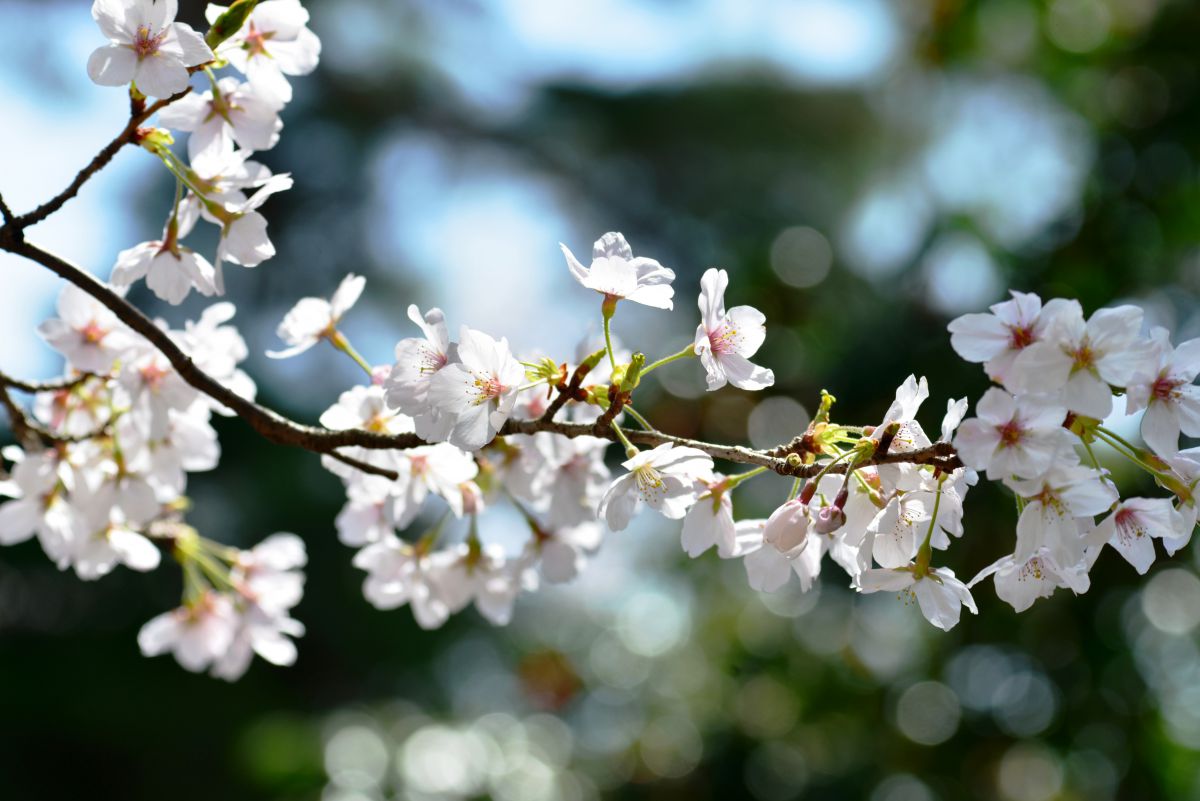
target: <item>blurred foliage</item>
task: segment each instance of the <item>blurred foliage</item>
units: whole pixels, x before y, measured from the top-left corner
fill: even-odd
[[[221,423],[222,467],[193,481],[197,521],[210,537],[245,544],[275,530],[297,531],[310,546],[307,593],[296,614],[308,627],[297,666],[283,671],[259,664],[233,686],[137,655],[137,627],[177,599],[178,577],[167,567],[148,577],[120,573],[92,585],[55,572],[32,543],[0,554],[0,796],[15,799],[369,799],[380,785],[409,797],[781,799],[1135,799],[1200,797],[1200,659],[1194,639],[1197,587],[1173,569],[1190,565],[1190,550],[1155,565],[1149,586],[1109,553],[1093,572],[1094,591],[1077,599],[1062,591],[1017,618],[986,583],[975,590],[981,613],[943,636],[891,598],[853,598],[832,566],[819,590],[801,597],[795,584],[765,602],[746,589],[739,565],[681,558],[671,524],[610,538],[596,579],[522,601],[513,627],[493,631],[469,611],[436,633],[419,632],[407,611],[380,613],[362,601],[357,573],[331,530],[342,488],[311,456],[264,445],[236,420]],[[487,2],[355,2],[354,9],[389,32],[356,60],[329,54],[354,44],[358,19],[331,0],[310,0],[327,63],[299,86],[281,144],[261,160],[301,177],[297,190],[275,198],[268,212],[281,255],[261,269],[231,279],[244,323],[267,331],[295,296],[326,293],[347,269],[366,274],[387,335],[402,336],[402,310],[429,274],[373,245],[386,221],[379,212],[380,154],[399,137],[426,137],[468,171],[477,152],[553,183],[582,232],[624,231],[636,248],[677,269],[681,311],[704,267],[717,263],[734,273],[732,302],[758,305],[773,326],[761,360],[781,377],[773,391],[810,409],[823,386],[842,399],[836,414],[847,423],[872,423],[910,371],[930,378],[929,424],[949,394],[979,396],[986,379],[950,351],[938,286],[956,274],[976,308],[999,299],[1004,287],[1079,297],[1087,308],[1131,297],[1181,337],[1197,333],[1200,119],[1200,5],[1184,0],[935,0],[893,7],[907,38],[897,66],[858,87],[810,88],[768,70],[737,67],[619,91],[587,83],[544,82],[516,112],[492,113],[469,101],[431,54],[446,26],[487,23]],[[929,157],[929,144],[955,124],[955,100],[993,87],[1004,97],[1034,97],[1075,126],[1058,159],[1080,159],[1078,188],[1044,220],[1017,236],[998,234],[985,209],[917,198],[880,229],[885,236],[911,223],[915,242],[898,262],[876,270],[848,258],[847,221],[871,190],[901,177],[963,168]],[[753,403],[732,390],[705,396],[668,380],[648,382],[641,408],[664,430],[725,440],[744,437]],[[1015,515],[1000,490],[982,486],[969,497],[966,538],[948,553],[951,567],[968,577],[1010,548]],[[351,369],[298,385],[260,375],[261,399],[287,412],[312,417],[354,378]],[[949,234],[964,234],[987,268],[930,267]],[[765,515],[784,490],[774,483],[740,500],[741,516]],[[980,175],[1009,190],[1008,163],[988,163]],[[143,214],[157,225],[163,194],[144,193]],[[1015,148],[981,151],[983,160],[1019,157],[1021,130]],[[199,24],[201,4],[183,2],[183,16]],[[802,245],[799,267],[788,261],[787,242]],[[1041,202],[1018,194],[1001,211]],[[530,265],[530,281],[562,263]],[[987,125],[959,144],[970,152]]]

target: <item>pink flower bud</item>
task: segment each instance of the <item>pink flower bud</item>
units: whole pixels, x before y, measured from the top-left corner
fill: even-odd
[[[846,516],[843,510],[836,506],[827,506],[821,508],[817,513],[813,523],[813,527],[816,532],[823,534],[830,534],[843,526],[846,521]]]
[[[790,559],[799,555],[807,544],[808,527],[810,523],[808,505],[798,499],[793,499],[786,502],[772,513],[764,527],[764,541],[773,546],[786,557]]]

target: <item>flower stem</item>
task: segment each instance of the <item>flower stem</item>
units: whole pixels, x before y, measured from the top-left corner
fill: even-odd
[[[728,478],[726,480],[727,489],[731,490],[736,487],[742,482],[766,472],[768,468],[764,466],[761,466]]]
[[[677,353],[664,357],[652,363],[644,368],[641,373],[643,377],[650,372],[673,361],[690,356],[696,355],[693,346],[689,345]]]
[[[638,449],[632,444],[619,425],[614,420],[610,424],[617,437],[625,448],[627,458],[632,458],[639,453]]]
[[[928,529],[923,542],[919,549],[916,559],[917,570],[920,576],[927,575],[931,558],[931,542],[936,523],[942,496],[942,486],[947,476],[943,475],[939,477],[934,506]]]
[[[329,340],[334,347],[350,356],[366,373],[369,376],[373,376],[373,371],[370,365],[357,351],[342,332],[334,329],[328,337]]]
[[[611,334],[611,319],[615,311],[615,303],[610,303],[607,299],[602,307],[603,329],[605,340],[605,348],[612,370],[615,372],[617,365],[613,348]]]
[[[655,430],[651,424],[638,412],[630,405],[627,404],[621,408],[630,415],[644,430],[651,431]]]

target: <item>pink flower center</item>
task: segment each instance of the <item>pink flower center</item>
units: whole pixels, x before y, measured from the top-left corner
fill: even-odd
[[[250,56],[264,55],[269,56],[265,43],[275,36],[275,31],[261,31],[257,29],[253,21],[248,24],[248,31],[245,38],[244,49],[247,50]]]
[[[80,332],[85,342],[89,344],[99,344],[104,338],[108,332],[106,329],[101,326],[94,320],[91,320]]]
[[[1129,544],[1135,539],[1146,536],[1145,528],[1139,520],[1134,509],[1122,508],[1115,514],[1115,521],[1118,535],[1122,543]]]
[[[1020,425],[1018,421],[1014,418],[1003,425],[997,428],[1000,438],[999,446],[1003,448],[1014,447],[1020,443],[1024,435],[1024,430]]]
[[[152,391],[156,391],[160,388],[164,378],[168,375],[169,371],[155,364],[151,364],[141,369],[141,376],[144,382]]]
[[[476,396],[474,400],[475,405],[479,405],[499,397],[504,392],[505,388],[495,375],[489,376],[484,376],[476,375],[474,382],[476,390]]]
[[[1169,402],[1176,399],[1179,396],[1178,389],[1184,382],[1173,378],[1165,374],[1161,374],[1151,387],[1151,400],[1157,400],[1165,402]]]
[[[1010,339],[1009,348],[1013,350],[1019,350],[1023,349],[1037,340],[1031,326],[1010,326]]]
[[[148,26],[140,25],[137,29],[132,47],[140,59],[155,55],[166,38],[167,29],[154,34]]]
[[[732,328],[727,323],[723,323],[716,329],[708,332],[708,336],[711,349],[714,355],[722,355],[735,353],[738,342],[737,338],[738,332],[736,328]]]

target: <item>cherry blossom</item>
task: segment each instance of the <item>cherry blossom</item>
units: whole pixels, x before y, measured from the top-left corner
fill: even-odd
[[[448,365],[436,373],[429,385],[428,396],[432,407],[454,419],[447,440],[465,450],[478,450],[492,440],[508,418],[516,401],[518,389],[525,375],[524,367],[512,355],[506,339],[496,340],[484,333],[462,326],[457,353],[459,361]]]
[[[560,244],[571,273],[580,284],[601,294],[610,302],[626,300],[661,309],[672,309],[674,289],[670,286],[675,276],[673,271],[646,257],[634,257],[631,248],[621,233],[611,231],[593,244],[593,260],[590,267],[584,267],[564,244]]]
[[[986,471],[994,480],[1012,475],[1033,478],[1049,470],[1055,460],[1070,450],[1070,441],[1062,426],[1066,413],[1063,407],[1023,398],[1018,399],[998,388],[990,388],[976,404],[977,417],[963,421],[954,439],[954,443],[964,463],[975,470]]]
[[[219,56],[229,60],[267,100],[280,106],[292,100],[292,87],[285,76],[300,76],[309,74],[316,68],[321,50],[319,38],[306,27],[310,16],[298,0],[268,0],[257,4],[240,30],[216,48]],[[211,3],[206,10],[206,19],[212,24],[228,8]]]
[[[1189,340],[1172,349],[1165,329],[1155,328],[1151,333],[1152,352],[1145,364],[1134,372],[1127,387],[1126,402],[1126,413],[1131,414],[1144,409],[1140,433],[1148,446],[1161,456],[1170,456],[1178,451],[1178,440],[1181,431],[1191,436],[1200,436],[1200,389],[1192,383],[1200,372],[1200,339]]]
[[[699,495],[697,502],[689,509],[684,518],[681,535],[681,541],[684,551],[693,559],[714,546],[722,558],[729,558],[736,549],[736,533],[732,502],[732,492],[727,490],[723,475],[714,474],[712,481],[707,483],[707,489]]]
[[[709,455],[695,448],[678,446],[667,443],[639,453],[621,464],[628,472],[612,483],[601,500],[599,510],[612,532],[627,528],[640,500],[670,519],[682,519],[698,496],[698,482],[712,479],[713,461]]]
[[[119,287],[127,287],[144,277],[147,285],[158,297],[173,305],[181,303],[194,287],[201,295],[210,296],[216,293],[214,267],[202,256],[193,250],[178,243],[178,228],[176,220],[172,219],[167,225],[162,240],[148,241],[119,253],[110,278],[112,284]]]
[[[718,389],[729,383],[744,390],[761,390],[774,384],[774,376],[771,370],[752,364],[749,360],[760,348],[766,336],[765,317],[760,311],[749,306],[738,306],[726,312],[724,298],[729,279],[727,271],[710,268],[703,275],[698,303],[702,319],[695,336],[694,351],[699,356],[707,374],[706,381],[710,391]]]
[[[992,575],[997,596],[1013,607],[1017,613],[1027,610],[1039,598],[1050,597],[1058,587],[1069,588],[1077,594],[1086,592],[1091,583],[1085,565],[1079,564],[1065,568],[1059,567],[1054,561],[1048,550],[1042,549],[1023,562],[1008,554],[986,568],[968,583],[968,589]]]
[[[143,93],[150,96],[164,98],[185,90],[189,81],[189,69],[213,60],[214,56],[201,35],[185,24],[174,21],[177,11],[177,0],[95,0],[92,6],[92,16],[104,35],[110,40],[108,45],[95,49],[88,61],[88,74],[95,83],[106,86],[120,86],[132,83]]]
[[[915,598],[922,613],[931,624],[947,632],[958,624],[963,606],[976,615],[978,611],[968,588],[948,568],[933,568],[922,574],[912,568],[893,569],[871,569],[864,572],[858,579],[859,592],[870,593],[879,591],[896,592]]]
[[[1044,547],[1057,565],[1073,565],[1083,557],[1084,542],[1075,523],[1076,518],[1104,513],[1117,502],[1117,492],[1096,470],[1077,465],[1056,466],[1042,477],[1035,479],[1009,479],[1008,483],[1018,495],[1028,500],[1017,522],[1017,542],[1014,558],[1022,564]]]
[[[1187,525],[1185,519],[1173,506],[1170,500],[1165,498],[1129,498],[1121,501],[1113,510],[1095,529],[1094,543],[1111,545],[1141,575],[1145,574],[1155,559],[1153,539],[1177,540],[1190,535],[1192,526]]]
[[[212,90],[204,93],[192,93],[162,110],[158,118],[161,125],[180,131],[192,132],[188,139],[188,155],[193,167],[203,167],[206,159],[219,159],[236,145],[248,151],[270,150],[278,141],[283,124],[279,117],[279,106],[266,98],[258,87],[229,76],[218,81]]]
[[[284,317],[277,330],[277,335],[291,347],[281,351],[267,351],[266,356],[276,359],[289,358],[303,353],[324,338],[333,339],[337,333],[337,325],[348,310],[356,303],[365,287],[365,278],[349,273],[341,282],[330,299],[311,297],[302,298]]]
[[[1024,349],[1013,363],[1008,384],[1023,393],[1057,394],[1058,402],[1072,412],[1098,419],[1107,418],[1112,410],[1112,386],[1123,387],[1149,355],[1149,347],[1139,337],[1143,313],[1141,309],[1129,305],[1108,309],[1099,309],[1085,324],[1082,308],[1077,301],[1063,303],[1041,340]]]
[[[225,656],[233,645],[239,623],[233,602],[228,596],[214,592],[208,592],[196,602],[162,614],[147,622],[138,633],[138,645],[144,656],[156,656],[170,651],[184,669],[200,673]]]
[[[395,346],[395,363],[385,382],[387,403],[414,418],[417,434],[428,440],[442,440],[446,438],[454,421],[452,416],[434,408],[429,401],[429,388],[434,375],[457,357],[457,345],[451,343],[442,310],[434,308],[423,314],[416,305],[409,305],[407,315],[422,331],[424,338],[405,338]]]
[[[58,317],[46,320],[39,327],[39,332],[49,345],[59,352],[78,370],[97,373],[109,373],[115,362],[137,344],[136,336],[111,311],[89,295],[72,285],[66,285],[60,292],[57,303]]]
[[[1012,299],[990,306],[991,314],[974,313],[961,316],[950,323],[951,345],[961,358],[969,362],[982,362],[989,377],[1000,384],[1006,384],[1012,367],[1018,355],[1027,347],[1041,340],[1066,301],[1055,299],[1044,305],[1036,294],[1011,291]]]

